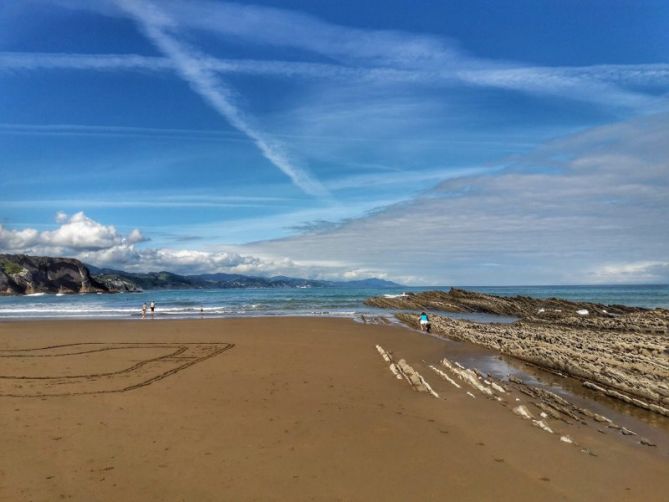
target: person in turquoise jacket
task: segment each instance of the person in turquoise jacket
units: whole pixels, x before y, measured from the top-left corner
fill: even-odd
[[[428,315],[423,311],[420,316],[419,320],[421,331],[430,332],[431,327]]]

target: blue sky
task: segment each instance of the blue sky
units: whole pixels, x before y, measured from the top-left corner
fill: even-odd
[[[0,251],[72,255],[96,264],[135,270],[219,271],[335,278],[383,277],[421,284],[505,284],[669,281],[667,212],[669,160],[665,139],[669,134],[669,36],[669,3],[658,1],[596,1],[338,2],[298,1],[235,3],[201,0],[185,1],[29,0],[0,4]]]

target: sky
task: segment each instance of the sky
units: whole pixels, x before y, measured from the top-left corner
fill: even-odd
[[[662,0],[477,0],[459,1],[371,0],[367,2],[300,0],[236,2],[205,0],[23,0],[0,3],[0,252],[76,257],[94,265],[131,271],[220,272],[333,279],[384,278],[415,285],[484,285],[669,283],[669,18],[669,3]]]

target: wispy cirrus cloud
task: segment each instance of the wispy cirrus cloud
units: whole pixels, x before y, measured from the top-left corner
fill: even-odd
[[[200,65],[208,70],[222,74],[236,74],[270,76],[288,78],[295,77],[320,79],[331,78],[342,80],[353,78],[357,80],[381,80],[404,82],[414,81],[421,77],[419,73],[389,68],[357,68],[339,64],[293,61],[245,59],[227,59],[200,55]],[[174,62],[167,57],[138,55],[134,54],[97,54],[0,52],[0,71],[11,72],[58,69],[65,70],[134,71],[154,72],[177,71]]]
[[[280,204],[287,199],[272,197],[215,196],[164,196],[128,193],[130,194],[110,194],[93,198],[61,199],[28,199],[4,200],[0,201],[0,208],[52,208],[56,207],[69,208],[213,208],[243,208],[266,207]]]
[[[5,134],[23,135],[66,136],[87,136],[147,138],[190,140],[205,141],[230,141],[234,142],[247,141],[243,134],[232,131],[225,131],[194,129],[139,127],[77,124],[34,124],[0,123],[0,133]]]
[[[162,45],[165,58],[134,55],[28,54],[8,53],[0,54],[0,69],[9,70],[52,68],[112,70],[175,71],[183,75],[186,61],[191,67],[188,74],[199,78],[201,93],[203,79],[213,80],[215,74],[228,73],[364,82],[409,83],[428,85],[473,86],[560,97],[595,103],[606,107],[655,109],[663,101],[669,79],[669,64],[597,65],[578,67],[538,66],[509,61],[494,61],[472,55],[461,49],[457,43],[444,37],[400,31],[363,29],[331,23],[306,13],[271,7],[226,2],[166,0],[154,5],[136,0],[87,2],[78,0],[59,0],[55,5],[89,11],[107,16],[131,17],[147,27],[147,22],[153,22],[154,42]],[[179,41],[176,31],[193,33],[202,32],[218,37],[224,42],[233,41],[263,46],[293,48],[315,56],[293,61],[236,59],[223,59],[201,54]],[[226,95],[230,89],[217,82],[219,94]],[[157,29],[155,23],[158,18],[170,21]],[[171,53],[165,53],[168,45]],[[192,67],[197,62],[197,71]]]
[[[212,74],[235,74],[289,78],[365,83],[410,84],[437,86],[471,86],[510,90],[533,94],[554,95],[576,100],[598,103],[602,105],[629,108],[651,107],[664,102],[664,98],[656,93],[646,93],[644,89],[669,86],[669,64],[615,65],[598,65],[579,67],[538,67],[512,63],[494,63],[467,57],[455,67],[412,68],[363,66],[295,61],[236,59],[223,59],[199,54],[197,58],[199,68]],[[63,70],[180,72],[171,58],[123,54],[77,54],[0,52],[0,71],[11,72],[59,69]]]
[[[159,71],[174,71],[174,65],[168,58],[147,56],[132,54],[92,54],[44,53],[0,52],[0,71],[13,72],[28,70],[43,70],[56,69],[109,71],[126,70]]]
[[[474,58],[466,58],[456,67],[409,68],[371,65],[352,66],[341,63],[310,62],[289,60],[243,59],[228,59],[202,55],[199,62],[204,68],[221,73],[290,77],[377,80],[404,82],[445,83],[469,82],[476,85],[507,86],[510,81],[525,81],[540,77],[557,81],[563,78],[586,81],[591,80],[629,85],[648,86],[661,86],[669,83],[669,63],[548,67],[527,65],[520,63],[494,63]],[[0,52],[0,71],[41,70],[45,69],[175,71],[175,64],[167,57],[126,54],[39,53],[33,52]]]
[[[296,185],[309,194],[323,196],[328,194],[321,184],[308,173],[306,169],[297,166],[288,156],[283,147],[253,126],[235,103],[234,92],[220,81],[214,73],[201,63],[202,57],[198,51],[181,42],[171,33],[178,28],[178,23],[154,4],[145,1],[125,0],[118,0],[117,4],[135,20],[152,43],[173,62],[178,73],[190,84],[191,88],[199,94],[234,127],[248,136],[268,160],[286,174]]]

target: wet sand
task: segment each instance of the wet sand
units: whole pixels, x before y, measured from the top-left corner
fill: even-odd
[[[295,500],[415,500],[438,499],[493,500],[664,500],[669,489],[669,461],[665,442],[652,447],[583,424],[546,420],[555,433],[551,435],[510,411],[520,403],[530,405],[522,395],[509,392],[496,401],[459,381],[458,389],[429,368],[450,352],[445,342],[398,326],[364,325],[341,319],[266,318],[226,320],[118,322],[108,321],[67,321],[0,323],[0,480],[0,500],[241,500],[256,499]],[[378,344],[416,369],[440,397],[412,390],[405,380],[396,379],[374,346]],[[456,350],[463,360],[477,348],[459,343]],[[575,440],[573,445],[559,441],[564,434]]]

